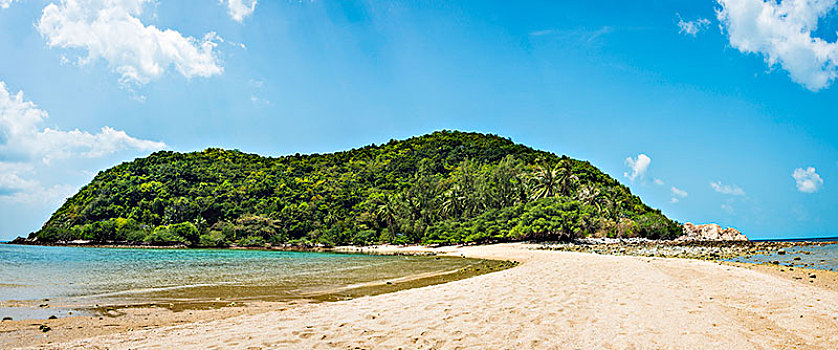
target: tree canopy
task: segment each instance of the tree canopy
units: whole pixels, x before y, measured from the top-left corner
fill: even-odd
[[[296,155],[268,157],[214,148],[192,153],[162,151],[103,171],[61,206],[32,238],[47,242],[79,239],[104,242],[182,243],[195,246],[288,244],[455,243],[520,240],[556,240],[587,236],[671,238],[682,233],[679,225],[645,204],[625,186],[587,162],[534,149],[495,135],[442,130],[431,134],[329,154]]]

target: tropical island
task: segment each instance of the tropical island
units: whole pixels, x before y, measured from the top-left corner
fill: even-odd
[[[133,347],[168,348],[180,342],[220,344],[225,347],[331,348],[340,347],[386,348],[411,343],[429,347],[501,348],[509,346],[552,349],[556,341],[581,347],[593,343],[618,348],[677,345],[692,348],[706,347],[708,339],[721,339],[720,347],[814,348],[836,337],[821,338],[821,325],[834,325],[832,302],[838,298],[838,273],[816,270],[835,246],[751,241],[733,228],[678,223],[645,204],[626,187],[588,162],[533,149],[499,136],[455,131],[440,132],[336,153],[264,157],[233,150],[211,149],[192,153],[160,152],[106,169],[62,205],[38,231],[11,243],[54,245],[229,247],[326,247],[331,251],[383,255],[430,255],[434,257],[373,257],[379,262],[352,260],[352,270],[363,275],[381,273],[372,266],[382,263],[398,270],[366,282],[302,295],[304,299],[283,299],[274,294],[296,287],[281,276],[278,282],[265,282],[262,277],[278,274],[279,259],[258,266],[260,259],[211,258],[226,253],[292,254],[296,252],[225,250],[151,250],[163,254],[179,254],[178,269],[169,272],[164,288],[139,289],[140,303],[96,305],[83,315],[63,314],[38,321],[6,317],[0,325],[0,345],[69,349],[94,347],[115,348]],[[205,273],[252,272],[261,279],[221,285],[187,284],[168,292],[179,270],[191,263],[181,253],[198,253],[190,266],[206,266]],[[125,256],[131,269],[150,264],[136,249],[94,250],[84,253],[81,263],[94,252]],[[46,300],[35,309],[51,313],[63,312]],[[426,263],[427,272],[409,274],[407,266]],[[650,340],[648,331],[678,329]],[[608,335],[573,328],[580,319],[587,330],[601,330]],[[436,265],[454,267],[453,273],[434,271]],[[346,274],[321,270],[322,278]],[[30,248],[88,250],[74,247],[25,247]],[[7,311],[26,305],[6,302]],[[749,260],[756,253],[764,253],[763,261]],[[235,296],[233,289],[255,294]],[[236,265],[250,260],[258,265]],[[132,260],[141,255],[147,262]]]
[[[669,239],[682,235],[682,226],[641,201],[629,189],[588,162],[523,146],[501,136],[454,131],[439,131],[427,135],[334,153],[270,157],[214,148],[192,153],[162,151],[103,171],[63,204],[37,232],[15,242],[42,244],[78,241],[105,244],[179,244],[197,247],[288,245],[321,246],[387,244],[456,244],[535,240],[570,240],[581,237],[605,237]]]

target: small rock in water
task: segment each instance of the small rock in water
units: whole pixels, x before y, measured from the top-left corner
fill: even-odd
[[[7,317],[3,317],[2,320],[3,321],[12,321],[13,319],[12,317],[6,316]]]
[[[59,318],[55,315],[52,315],[48,317],[48,319],[53,320]]]
[[[49,326],[45,325],[40,325],[39,328],[39,330],[43,332],[47,332],[51,330],[51,328]]]
[[[779,249],[777,252],[778,255],[785,255],[786,253],[787,252],[783,249]]]
[[[810,273],[809,276],[809,278],[816,278],[816,274],[814,273]]]
[[[47,304],[40,304],[39,307],[43,307],[42,308],[50,306]]]
[[[793,260],[801,260],[801,258],[799,257],[794,257]]]

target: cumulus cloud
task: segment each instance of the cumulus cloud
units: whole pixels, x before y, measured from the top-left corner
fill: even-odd
[[[255,10],[257,2],[256,0],[219,0],[220,3],[226,3],[228,8],[228,12],[232,19],[238,22],[243,22],[244,18],[252,14]]]
[[[716,0],[721,7],[717,12],[717,17],[726,31],[731,46],[744,53],[753,53],[762,55],[770,67],[778,66],[787,71],[793,81],[804,86],[810,90],[815,91],[828,87],[836,77],[838,61],[838,43],[826,41],[812,35],[817,28],[819,19],[825,16],[836,8],[836,0],[785,1],[741,0]]]
[[[214,51],[217,45],[218,38],[215,33],[209,33],[201,39],[185,36],[175,30],[167,29],[162,30],[152,25],[144,25],[139,18],[145,5],[154,0],[63,0],[59,3],[51,3],[44,8],[37,27],[49,46],[67,49],[80,49],[87,52],[87,57],[79,57],[78,64],[87,64],[101,59],[107,62],[112,69],[120,75],[120,81],[124,84],[145,84],[152,80],[161,77],[171,66],[185,78],[200,77],[208,77],[220,74],[223,70]]]
[[[679,20],[678,25],[680,34],[689,35],[695,37],[700,32],[704,30],[709,26],[710,22],[707,18],[698,18],[692,21],[685,21],[678,14]]]
[[[661,186],[665,185],[665,182],[662,180],[658,178],[656,178],[652,181],[657,185]]]
[[[625,177],[629,178],[629,180],[633,181],[639,178],[643,178],[645,175],[651,162],[651,158],[646,155],[641,153],[634,158],[628,156],[625,160],[625,164],[629,167],[630,171],[623,173]]]
[[[22,90],[13,95],[8,91],[4,82],[0,81],[0,158],[17,160],[39,159],[44,163],[48,163],[52,160],[74,157],[95,158],[130,149],[147,151],[158,150],[165,147],[164,143],[134,138],[121,131],[105,126],[97,133],[77,130],[65,131],[40,126],[49,115],[32,102],[24,100]]]
[[[97,134],[79,130],[65,131],[40,126],[48,116],[47,112],[39,108],[35,103],[25,100],[22,91],[15,94],[9,92],[4,82],[0,80],[0,200],[15,203],[50,203],[67,197],[74,190],[71,186],[60,184],[44,184],[34,178],[36,174],[48,172],[51,160],[64,159],[96,158],[126,150],[154,151],[167,147],[164,143],[134,138],[121,131],[105,126]]]
[[[736,196],[741,196],[745,195],[745,191],[741,188],[735,185],[723,184],[720,180],[715,182],[711,182],[710,185],[712,189],[719,193]]]
[[[676,187],[672,186],[671,189],[671,193],[672,197],[670,201],[672,203],[676,203],[680,202],[680,200],[687,197],[688,193],[685,191]]]
[[[823,184],[823,180],[820,176],[816,171],[815,167],[807,167],[806,169],[800,168],[795,169],[792,175],[796,182],[796,186],[799,191],[806,193],[812,193],[816,192],[821,188]]]

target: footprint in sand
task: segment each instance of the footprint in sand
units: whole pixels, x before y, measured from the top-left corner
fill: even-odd
[[[299,337],[303,339],[307,339],[311,338],[314,334],[313,332],[304,332],[299,334]]]

